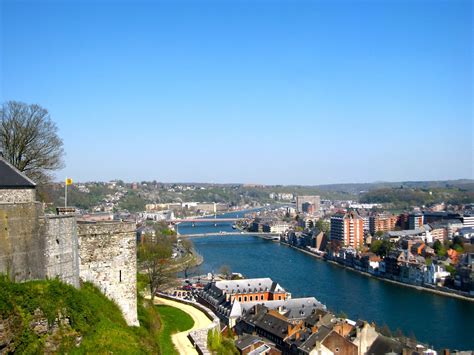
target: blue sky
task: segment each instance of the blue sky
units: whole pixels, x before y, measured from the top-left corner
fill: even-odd
[[[68,176],[80,181],[109,179],[203,182],[234,182],[276,184],[317,184],[328,183],[473,178],[473,37],[473,7],[470,1],[175,1],[21,1],[1,0],[0,101],[15,100],[40,104],[49,110],[65,143],[66,168],[57,174],[58,179]]]

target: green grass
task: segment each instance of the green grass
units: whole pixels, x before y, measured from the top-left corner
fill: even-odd
[[[112,301],[108,299],[95,287],[89,283],[84,283],[80,290],[55,280],[32,281],[21,283],[15,283],[0,275],[0,319],[10,319],[14,325],[13,334],[13,350],[17,353],[43,353],[45,344],[53,340],[59,347],[59,353],[80,354],[90,353],[99,354],[111,353],[120,354],[134,354],[159,353],[158,339],[161,334],[159,316],[155,308],[150,303],[138,298],[138,315],[141,327],[128,327],[117,305]],[[69,319],[69,325],[61,327],[61,331],[53,337],[49,334],[39,335],[32,330],[30,325],[34,320],[34,315],[39,309],[45,318],[51,326],[59,316]],[[83,336],[79,347],[75,347],[75,341],[78,336]]]
[[[175,333],[181,332],[192,328],[194,324],[194,321],[191,316],[179,309],[174,307],[163,305],[158,305],[156,308],[158,312],[163,325],[159,335],[158,340],[160,348],[162,354],[178,354],[178,353],[172,342],[171,335]]]

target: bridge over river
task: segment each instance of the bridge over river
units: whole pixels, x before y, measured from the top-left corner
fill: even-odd
[[[218,217],[220,218],[188,218],[176,219],[168,220],[165,222],[173,224],[184,223],[223,223],[225,222],[230,223],[239,221],[250,220],[246,218],[222,218]]]
[[[219,231],[221,232],[206,233],[184,234],[178,234],[178,237],[183,238],[200,238],[214,236],[224,236],[222,237],[229,236],[255,236],[259,237],[263,239],[272,240],[280,240],[280,233],[253,232],[231,232]]]

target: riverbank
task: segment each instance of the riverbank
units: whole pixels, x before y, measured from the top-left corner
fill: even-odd
[[[297,250],[313,257],[317,259],[348,270],[359,274],[367,277],[390,283],[400,286],[407,287],[421,291],[431,292],[431,293],[443,296],[455,298],[464,300],[474,302],[474,297],[467,296],[456,293],[453,291],[445,291],[431,288],[424,286],[408,284],[403,282],[398,281],[382,277],[365,272],[336,262],[336,261],[324,259],[323,257],[312,252],[289,244],[282,241],[280,244]]]

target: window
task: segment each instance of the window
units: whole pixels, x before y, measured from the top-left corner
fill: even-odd
[[[247,302],[247,296],[244,297],[244,302]]]
[[[264,295],[261,295],[261,298],[259,299],[264,300]]]
[[[253,296],[250,296],[250,301],[253,301]]]
[[[239,303],[240,302],[242,301],[242,297],[239,296],[238,299]]]

